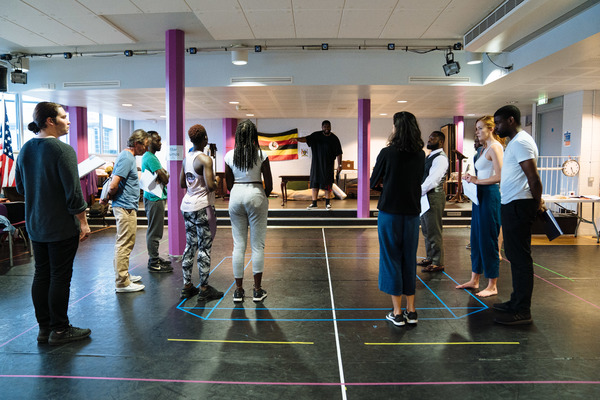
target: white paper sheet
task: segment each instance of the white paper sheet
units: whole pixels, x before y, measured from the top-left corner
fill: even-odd
[[[92,155],[87,159],[78,164],[78,172],[79,178],[83,178],[91,172],[100,167],[106,163],[106,161],[94,155]]]
[[[140,187],[143,191],[148,192],[158,197],[162,196],[164,186],[156,180],[158,174],[152,173],[147,169],[141,174],[140,181]]]
[[[478,205],[477,190],[477,185],[473,183],[467,182],[467,181],[463,179],[462,182],[463,193],[473,202],[471,203]]]
[[[421,201],[420,199],[421,207],[421,211],[420,216],[422,216],[425,212],[429,210],[430,206],[428,199],[426,194],[421,196]]]

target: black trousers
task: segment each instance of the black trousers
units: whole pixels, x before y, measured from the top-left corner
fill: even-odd
[[[511,261],[511,266],[513,290],[510,301],[511,309],[516,312],[523,313],[530,313],[531,301],[533,289],[533,262],[531,254],[531,232],[532,226],[537,214],[537,202],[532,199],[526,199],[524,200],[516,200],[501,206],[501,216],[505,251],[507,258]]]
[[[70,286],[73,269],[73,261],[79,245],[79,236],[75,237],[55,242],[32,242],[35,260],[35,272],[32,287],[32,296],[36,317],[40,327],[61,330],[70,325],[67,313],[70,293]]]

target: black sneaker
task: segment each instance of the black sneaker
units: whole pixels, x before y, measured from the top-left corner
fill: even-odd
[[[48,343],[49,337],[50,335],[52,330],[48,327],[40,327],[39,330],[37,338],[37,342],[40,343]]]
[[[219,291],[208,284],[205,290],[201,290],[198,296],[198,302],[205,302],[207,301],[220,299],[223,297],[224,293]]]
[[[267,292],[261,288],[257,289],[253,289],[253,301],[256,302],[260,302],[264,300],[267,296]]]
[[[173,272],[173,268],[169,265],[163,264],[159,262],[154,262],[156,263],[149,263],[148,265],[148,269],[150,272],[163,273]]]
[[[191,287],[187,288],[186,287],[182,288],[181,293],[180,299],[187,299],[192,297],[199,293],[200,289],[192,285]]]
[[[533,323],[530,313],[526,313],[522,312],[522,313],[517,312],[517,313],[504,314],[499,316],[494,319],[494,322],[504,325],[528,325]]]
[[[410,324],[417,324],[418,320],[417,312],[409,312],[406,310],[403,311],[403,316],[407,323]]]
[[[433,263],[432,260],[428,259],[423,259],[417,262],[417,266],[425,267],[431,265]]]
[[[494,303],[492,306],[492,308],[498,311],[503,312],[513,312],[510,301],[506,301],[508,302],[500,303]]]
[[[233,299],[234,303],[244,302],[245,292],[243,288],[236,288],[233,295]]]
[[[310,210],[318,209],[318,208],[317,204],[312,204],[308,206],[307,209]]]
[[[406,322],[403,315],[402,314],[394,315],[392,310],[386,315],[386,319],[390,321],[396,326],[404,326]]]
[[[48,341],[49,345],[59,345],[75,341],[84,339],[90,336],[92,330],[88,329],[83,329],[75,327],[69,325],[66,329],[61,332],[54,330],[50,333]]]
[[[169,266],[171,265],[171,261],[169,260],[164,259],[160,257],[158,257],[158,261],[159,263],[164,265]]]

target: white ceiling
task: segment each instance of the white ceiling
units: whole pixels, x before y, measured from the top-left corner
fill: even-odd
[[[185,46],[219,51],[237,44],[252,47],[259,43],[269,52],[287,45],[289,49],[328,42],[333,53],[337,47],[377,46],[393,42],[400,46],[446,46],[462,41],[464,35],[505,1],[498,0],[132,0],[0,0],[0,53],[29,54],[112,52],[122,53],[125,49],[163,51],[165,30],[180,29],[185,32]],[[529,106],[542,91],[552,97],[580,90],[600,89],[600,35],[595,35],[581,44],[581,51],[566,49],[555,53],[541,62],[522,68],[494,83],[478,87],[385,85],[226,87],[186,88],[186,117],[191,118],[243,117],[250,110],[258,118],[332,118],[357,117],[357,99],[367,95],[371,98],[373,116],[378,117],[380,113],[392,114],[400,108],[396,100],[408,100],[402,107],[422,117],[440,118],[460,115],[489,113],[510,100]],[[35,96],[69,105],[85,106],[94,111],[110,112],[127,119],[156,119],[165,113],[165,89],[107,89],[103,90],[56,90]],[[553,27],[568,15],[597,2],[588,0],[525,0],[520,13],[509,14],[502,22],[502,31],[477,43],[477,51],[495,51],[512,48]],[[227,102],[233,99],[240,100],[243,110],[236,110]],[[130,103],[135,105],[124,110],[121,103]]]

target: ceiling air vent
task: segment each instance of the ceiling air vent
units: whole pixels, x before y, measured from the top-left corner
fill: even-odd
[[[293,83],[292,77],[231,77],[230,80],[231,85],[266,85],[289,84]]]
[[[75,88],[81,89],[104,88],[116,88],[120,87],[120,83],[119,79],[114,81],[91,81],[69,82],[63,82],[63,88]]]
[[[472,29],[464,36],[464,46],[466,47],[474,40],[488,29],[494,25],[518,6],[526,0],[507,0],[503,3]]]
[[[409,84],[430,85],[439,85],[462,84],[470,84],[470,77],[460,77],[456,76],[446,77],[424,76],[410,76],[408,80]]]

